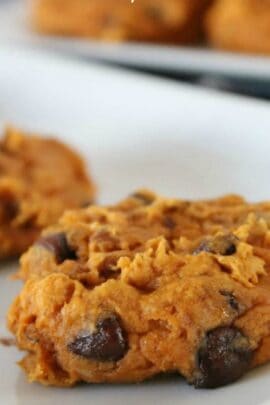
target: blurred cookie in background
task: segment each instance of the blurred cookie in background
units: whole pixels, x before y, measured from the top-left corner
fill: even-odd
[[[218,48],[249,53],[253,53],[270,54],[270,0],[216,0],[206,16],[206,30],[209,43]]]
[[[39,235],[43,228],[56,222],[66,209],[79,208],[93,202],[96,192],[95,186],[91,178],[87,173],[86,167],[79,154],[63,143],[55,139],[28,134],[13,128],[8,128],[0,140],[0,259],[18,256],[28,248]]]
[[[202,28],[201,24],[202,16],[211,0],[86,0],[32,0],[32,22],[34,29],[42,33],[69,36],[75,36],[114,41],[138,41],[187,44],[196,42],[201,39]]]

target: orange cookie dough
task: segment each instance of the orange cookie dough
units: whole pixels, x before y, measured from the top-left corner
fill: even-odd
[[[209,12],[206,18],[206,29],[209,42],[216,47],[229,50],[266,54],[270,53],[270,0],[216,0]]]
[[[25,134],[15,129],[7,129],[0,142],[0,259],[18,255],[27,249],[39,235],[43,228],[56,222],[65,209],[80,207],[84,204],[91,202],[95,194],[95,188],[91,179],[87,176],[85,167],[80,157],[68,147],[56,140]]]
[[[121,41],[126,40],[183,43],[189,43],[197,41],[201,34],[201,17],[210,0],[135,0],[133,3],[129,0],[33,0],[33,24],[36,29],[43,33],[86,37],[107,40]]]
[[[270,285],[269,266],[270,260],[269,203],[249,204],[239,197],[230,196],[210,201],[190,202],[163,198],[146,191],[140,191],[113,207],[90,207],[65,213],[57,225],[47,230],[36,243],[22,258],[20,276],[27,280],[22,291],[11,307],[8,316],[9,329],[15,334],[18,347],[28,353],[21,363],[30,380],[57,386],[71,386],[82,380],[90,383],[103,382],[133,382],[142,381],[160,373],[177,372],[197,387],[216,387],[235,381],[251,368],[270,360]]]

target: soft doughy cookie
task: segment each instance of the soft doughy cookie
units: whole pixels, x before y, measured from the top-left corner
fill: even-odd
[[[216,47],[235,51],[239,51],[255,53],[270,54],[270,0],[217,0],[215,1],[206,18],[206,29],[209,42]]]
[[[68,147],[54,139],[31,136],[14,129],[8,129],[0,141],[0,259],[15,256],[25,251],[34,241],[38,236],[43,228],[56,222],[65,209],[80,207],[84,204],[92,201],[95,193],[95,187],[87,174],[83,163],[80,157]]]
[[[197,387],[216,387],[235,381],[251,368],[270,359],[270,283],[269,266],[270,260],[269,203],[250,205],[236,195],[205,202],[190,202],[164,199],[149,192],[139,192],[114,207],[93,207],[66,213],[56,226],[46,231],[40,239],[23,257],[20,275],[28,281],[10,309],[8,316],[9,329],[16,335],[18,347],[29,352],[21,363],[30,380],[58,386],[70,386],[80,381],[91,382],[131,382],[142,381],[160,373],[177,372]]]
[[[133,3],[129,0],[33,0],[33,24],[37,30],[44,33],[88,37],[107,40],[128,40],[185,43],[197,41],[201,33],[201,17],[210,0],[135,0]]]

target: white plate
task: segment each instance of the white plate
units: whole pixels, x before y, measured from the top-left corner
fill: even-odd
[[[5,42],[26,44],[30,46],[40,47],[63,52],[64,53],[79,56],[88,59],[93,59],[151,69],[157,71],[163,71],[175,73],[199,73],[219,75],[240,79],[251,79],[259,81],[270,80],[270,57],[264,57],[227,53],[204,48],[150,45],[142,44],[109,44],[80,39],[62,39],[58,37],[45,37],[35,34],[28,29],[25,0],[0,0],[0,41]]]
[[[270,167],[270,106],[263,102],[255,102],[244,98],[227,96],[165,81],[94,65],[60,61],[44,54],[2,47],[0,51],[0,125],[9,122],[29,129],[56,134],[82,151],[91,164],[95,177],[100,187],[100,198],[103,203],[115,201],[141,186],[151,187],[164,194],[187,198],[208,197],[227,192],[239,192],[254,200],[270,197],[269,179]],[[0,347],[0,403],[4,405],[45,405],[61,403],[68,405],[140,404],[145,405],[191,404],[196,405],[234,405],[238,404],[257,405],[270,404],[269,366],[263,367],[250,373],[240,381],[230,386],[212,391],[194,389],[177,377],[155,380],[141,385],[115,386],[82,385],[72,389],[45,388],[37,384],[28,385],[24,376],[15,363],[22,355],[14,348]],[[0,276],[0,336],[6,336],[5,323],[6,309],[20,286],[6,277],[12,273],[15,265],[4,264]]]

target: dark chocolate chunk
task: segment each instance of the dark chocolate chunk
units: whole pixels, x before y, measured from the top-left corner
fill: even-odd
[[[118,257],[116,257],[112,255],[113,256],[108,256],[99,264],[98,269],[100,276],[106,279],[106,280],[112,278],[117,278],[121,273],[121,269],[119,268],[117,268],[117,263]]]
[[[153,203],[154,200],[153,197],[147,194],[145,194],[141,192],[136,192],[132,194],[131,197],[137,199],[142,203],[145,205],[149,205]]]
[[[17,215],[19,211],[19,205],[16,200],[12,200],[10,201],[5,203],[4,207],[5,213],[8,219],[10,220],[14,219]]]
[[[40,246],[41,246],[54,254],[57,262],[59,264],[63,263],[66,260],[76,260],[76,254],[74,250],[68,245],[67,239],[65,233],[61,232],[62,233],[58,233],[45,236],[37,240],[36,244]]]
[[[175,228],[176,226],[176,224],[174,220],[170,217],[166,216],[165,218],[164,216],[163,222],[162,222],[165,227],[171,230]]]
[[[233,293],[225,290],[220,290],[220,294],[224,296],[227,300],[230,306],[233,310],[239,311],[239,304],[236,298]]]
[[[250,347],[249,340],[240,330],[235,327],[219,327],[208,332],[198,352],[198,365],[201,376],[194,381],[195,388],[213,388],[225,385],[233,382],[240,378],[249,368],[253,353]]]
[[[2,195],[0,198],[0,206],[1,216],[3,216],[2,220],[5,222],[9,222],[13,220],[17,215],[19,212],[19,206],[18,202],[14,199],[14,197],[7,195]]]
[[[104,317],[101,317],[97,322],[95,331],[91,333],[83,333],[74,340],[68,347],[71,352],[88,359],[102,362],[113,361],[117,361],[124,357],[128,349],[128,346],[126,334],[121,324],[119,317],[115,314],[108,314]]]
[[[226,235],[219,235],[210,239],[204,240],[203,240],[193,253],[196,255],[202,252],[206,252],[225,256],[229,256],[235,254],[237,250],[237,241],[238,241],[237,237],[232,234],[228,234]]]
[[[109,267],[102,267],[100,270],[100,275],[106,279],[114,279],[118,278],[121,273],[121,269],[117,268],[113,268],[108,266]]]

